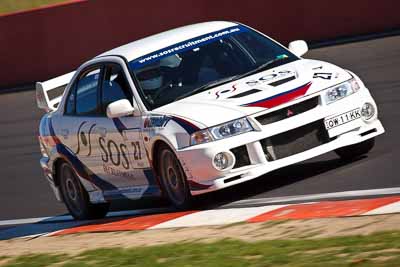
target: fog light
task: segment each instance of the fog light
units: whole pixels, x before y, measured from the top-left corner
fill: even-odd
[[[372,118],[375,114],[375,110],[374,106],[370,103],[366,102],[362,107],[361,112],[362,117],[364,120],[368,120]]]
[[[229,159],[227,155],[228,154],[223,153],[219,153],[215,155],[213,162],[214,162],[214,166],[219,170],[223,170],[227,168],[229,165]]]

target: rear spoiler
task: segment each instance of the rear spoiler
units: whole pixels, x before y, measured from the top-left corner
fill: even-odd
[[[37,105],[40,109],[44,109],[47,112],[55,111],[61,101],[64,92],[66,87],[73,77],[76,72],[71,72],[44,82],[36,82],[36,97]]]

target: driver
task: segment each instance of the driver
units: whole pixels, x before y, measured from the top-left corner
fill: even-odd
[[[177,53],[173,55],[169,56],[161,59],[144,67],[137,75],[137,77],[140,83],[142,88],[146,93],[151,95],[155,93],[159,88],[163,86],[163,83],[167,80],[164,76],[161,70],[163,68],[169,68],[171,69],[179,67],[182,60]]]

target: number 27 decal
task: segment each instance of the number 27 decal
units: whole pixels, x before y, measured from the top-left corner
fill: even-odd
[[[134,149],[134,151],[133,155],[135,160],[140,160],[142,159],[141,150],[140,143],[137,141],[133,142],[131,142],[132,145]]]

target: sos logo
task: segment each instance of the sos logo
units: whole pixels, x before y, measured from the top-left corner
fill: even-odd
[[[266,82],[270,82],[275,79],[287,77],[295,74],[291,71],[287,70],[283,70],[276,73],[273,73],[262,76],[259,78],[255,80],[251,80],[246,82],[247,85],[249,86],[253,86],[261,84]]]
[[[92,152],[92,148],[91,141],[92,132],[97,124],[90,124],[85,121],[79,126],[77,134],[77,150],[75,153],[80,155],[83,156],[91,156]]]
[[[108,140],[108,142],[105,138],[101,137],[99,139],[99,143],[102,153],[101,157],[103,162],[106,163],[110,162],[117,167],[121,166],[125,169],[130,169],[131,163],[129,159],[129,151],[127,145],[123,143],[118,144],[112,140]],[[141,160],[142,158],[141,152],[140,143],[136,141],[137,142],[131,142],[132,147],[134,151],[133,156],[133,160]]]

